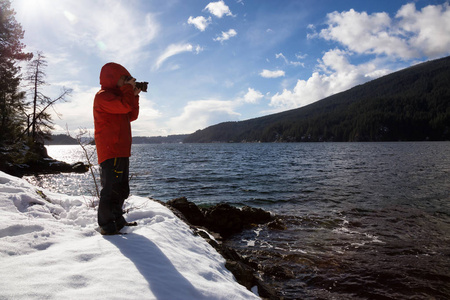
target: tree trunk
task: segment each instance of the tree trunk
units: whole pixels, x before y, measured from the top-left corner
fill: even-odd
[[[38,88],[38,84],[39,64],[39,60],[38,63],[36,65],[36,70],[34,80],[34,90],[33,109],[32,128],[32,137],[33,141],[35,141],[36,135],[36,112],[38,96],[37,94]]]

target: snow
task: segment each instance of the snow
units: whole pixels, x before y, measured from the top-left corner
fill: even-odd
[[[97,232],[96,210],[88,205],[94,200],[90,197],[70,196],[55,193],[35,187],[24,180],[0,172],[0,299],[184,299],[260,299],[237,282],[224,265],[225,261],[221,255],[199,236],[194,236],[190,228],[163,205],[146,198],[132,196],[126,201],[129,212],[126,216],[127,221],[137,221],[139,226],[123,228],[124,235],[104,236]]]

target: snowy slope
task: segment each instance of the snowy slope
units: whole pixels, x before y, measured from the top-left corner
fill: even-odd
[[[126,201],[130,212],[126,217],[128,221],[137,221],[139,226],[125,228],[126,235],[102,236],[96,230],[96,211],[88,206],[91,199],[84,197],[75,197],[54,193],[34,187],[24,180],[0,172],[0,299],[184,299],[260,299],[236,282],[233,276],[224,266],[225,261],[213,248],[200,237],[193,236],[188,226],[174,215],[170,210],[158,203],[142,197],[132,196]]]

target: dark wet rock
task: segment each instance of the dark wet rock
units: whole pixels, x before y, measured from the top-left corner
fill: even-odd
[[[82,162],[78,162],[70,165],[72,172],[78,173],[82,173],[87,172],[89,167],[83,163]]]
[[[254,274],[253,276],[254,271],[251,267],[239,261],[229,260],[227,260],[225,266],[226,268],[232,272],[238,282],[243,285],[249,290],[256,285],[256,280]]]
[[[242,217],[244,221],[244,225],[253,224],[263,224],[268,222],[273,219],[272,218],[271,214],[269,212],[262,210],[264,209],[250,207],[248,206],[244,206],[241,211]]]
[[[285,298],[283,297],[278,295],[277,291],[269,284],[262,279],[260,278],[256,278],[256,286],[258,287],[258,291],[259,295],[262,299],[277,300],[281,300]]]
[[[271,219],[271,214],[263,210],[246,206],[241,209],[239,209],[228,204],[222,203],[205,210],[206,227],[211,230],[220,234],[223,238],[227,238],[234,234],[241,232],[244,228],[248,228],[253,224],[261,224],[269,222]]]
[[[266,266],[264,267],[264,271],[265,275],[270,276],[271,276],[283,279],[294,279],[295,275],[293,271],[287,267],[278,265],[269,265],[271,266]]]
[[[216,250],[221,248],[221,245],[214,236],[211,235],[211,233],[207,233],[206,231],[199,228],[197,228],[193,231],[197,234],[206,240],[212,247],[216,249]]]
[[[350,221],[349,224],[350,227],[362,227],[362,222],[358,221]]]
[[[285,224],[281,219],[278,218],[272,221],[267,224],[268,228],[272,229],[273,230],[285,230],[287,228]]]
[[[220,234],[223,238],[227,238],[232,235],[239,232],[243,229],[243,224],[241,212],[239,209],[227,204],[219,204],[212,207],[205,211],[205,219],[206,223],[205,226],[209,229]]]
[[[88,166],[81,162],[70,164],[56,160],[48,156],[46,148],[42,145],[37,144],[31,148],[26,145],[21,145],[13,147],[0,147],[0,170],[11,175],[19,177],[30,175],[46,174],[65,173],[84,173],[90,170]]]
[[[258,208],[254,208],[247,206],[240,209],[225,203],[218,204],[214,206],[200,210],[193,202],[188,201],[185,197],[182,197],[171,200],[166,203],[169,207],[173,208],[180,212],[189,223],[196,226],[202,226],[213,232],[218,233],[224,239],[228,238],[234,234],[241,232],[243,229],[248,228],[255,224],[261,224],[266,223],[272,220],[272,217],[270,213]]]
[[[245,228],[250,228],[256,224],[263,224],[274,220],[270,213],[258,208],[254,208],[246,206],[241,209],[223,203],[207,208],[200,209],[193,203],[183,197],[171,200],[164,204],[191,227],[194,233],[202,237],[224,257],[226,261],[225,265],[233,274],[238,282],[249,289],[257,286],[259,295],[264,299],[276,300],[283,298],[277,295],[277,291],[260,276],[260,273],[264,271],[260,264],[254,261],[250,258],[246,257],[237,250],[229,246],[225,241],[233,235],[242,232]],[[281,274],[281,276],[289,276],[288,270],[280,270],[274,269],[274,274]]]
[[[45,174],[70,173],[84,173],[90,170],[88,166],[81,162],[70,164],[52,159],[45,159],[28,162],[21,164],[8,164],[4,166],[1,170],[11,175],[19,177],[30,175]]]
[[[178,198],[168,201],[167,204],[174,208],[175,208],[181,212],[191,225],[203,226],[205,222],[205,218],[201,211],[200,210],[193,202],[189,202],[185,197],[180,197],[182,198]]]

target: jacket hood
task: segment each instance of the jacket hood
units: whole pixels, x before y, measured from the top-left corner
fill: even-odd
[[[115,63],[110,62],[104,65],[101,70],[100,75],[100,84],[103,90],[104,89],[112,89],[117,87],[117,83],[121,76],[125,75],[127,76],[131,76],[129,72],[122,65]]]

